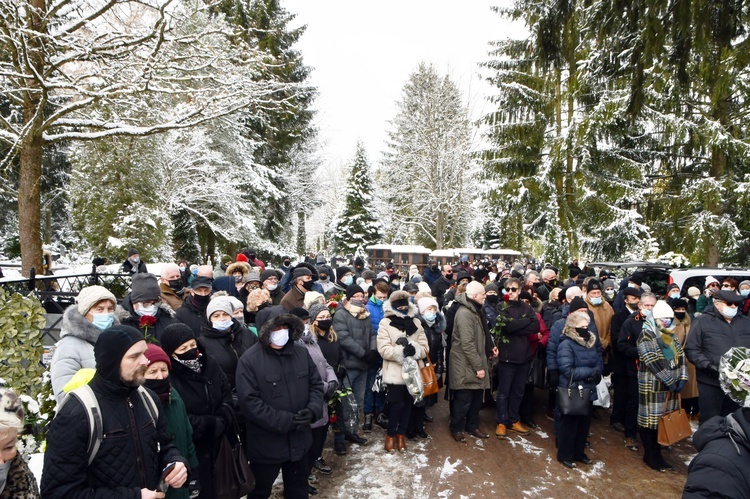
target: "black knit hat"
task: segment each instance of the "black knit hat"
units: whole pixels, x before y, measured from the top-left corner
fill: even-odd
[[[304,321],[306,319],[310,319],[310,313],[305,308],[297,307],[290,310],[289,313],[298,317],[302,320]]]
[[[643,284],[643,275],[637,272],[634,272],[628,279],[629,282],[632,282],[640,286]]]
[[[589,292],[596,290],[602,291],[602,287],[601,283],[598,279],[594,278],[593,278],[588,281],[588,282],[586,286],[586,291]]]
[[[362,287],[356,284],[352,284],[346,288],[346,297],[347,299],[351,299],[354,294],[359,293],[363,293],[364,295],[364,291]]]
[[[138,250],[134,248],[130,248],[128,252],[128,257],[130,257],[134,255],[139,254]]]
[[[123,325],[115,325],[103,331],[98,337],[94,347],[94,354],[97,373],[103,378],[112,382],[119,382],[120,376],[120,367],[121,361],[126,352],[138,341],[145,341],[143,334],[137,329],[131,326]]]
[[[156,276],[149,273],[137,273],[132,276],[131,283],[131,289],[130,298],[132,303],[156,300],[159,299],[161,292]]]
[[[576,296],[570,303],[569,308],[569,314],[575,312],[576,310],[588,308],[584,300],[580,296]]]
[[[171,356],[178,347],[192,339],[196,339],[196,336],[192,328],[182,323],[176,323],[170,325],[165,328],[161,335],[160,344],[163,349],[168,356]]]
[[[667,304],[674,310],[678,308],[687,308],[687,301],[681,298],[673,299],[671,298],[666,300]]]
[[[298,266],[293,270],[292,275],[292,279],[296,279],[303,276],[313,276],[313,274],[311,270],[304,266]]]
[[[270,278],[275,277],[279,278],[278,277],[278,275],[275,270],[271,269],[266,269],[268,270],[263,271],[260,276],[260,281],[263,282]]]

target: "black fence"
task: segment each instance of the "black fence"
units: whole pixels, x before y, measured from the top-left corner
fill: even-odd
[[[114,274],[93,272],[88,274],[64,275],[52,275],[36,276],[32,270],[31,277],[0,281],[0,288],[4,289],[9,293],[19,293],[25,295],[32,291],[45,309],[47,322],[43,334],[45,344],[54,344],[59,338],[59,332],[62,320],[62,315],[67,307],[75,303],[75,299],[79,292],[85,287],[93,285],[100,285],[110,290],[120,302],[130,291],[131,282],[130,274]]]

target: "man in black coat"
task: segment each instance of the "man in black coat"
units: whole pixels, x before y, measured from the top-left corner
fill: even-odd
[[[285,497],[308,497],[308,470],[307,454],[312,444],[311,423],[322,417],[324,387],[322,380],[315,365],[305,347],[297,342],[303,334],[304,326],[301,320],[292,314],[282,313],[267,321],[260,329],[258,342],[241,356],[236,375],[238,403],[245,418],[248,441],[246,452],[256,479],[256,488],[247,498],[265,498],[270,497],[272,486],[281,468],[283,476]]]
[[[635,288],[629,287],[624,290],[624,298],[625,308],[615,313],[612,319],[611,326],[612,358],[611,362],[613,389],[613,408],[609,423],[615,430],[625,432],[626,444],[631,448],[636,446],[635,441],[637,434],[637,395],[638,391],[637,378],[628,377],[625,359],[618,349],[617,344],[622,326],[626,320],[637,313],[639,309],[641,291]],[[627,430],[625,425],[627,413],[629,424]],[[630,412],[627,412],[628,403],[630,399]]]
[[[444,299],[446,292],[454,285],[453,274],[453,268],[449,265],[444,265],[441,273],[441,277],[434,282],[431,287],[431,293],[438,303],[440,312],[442,311],[445,304]]]
[[[131,248],[128,253],[128,257],[122,265],[122,272],[128,274],[132,275],[138,273],[147,273],[147,267],[145,263],[140,259],[139,254],[137,249]]]
[[[40,493],[46,498],[74,498],[105,497],[113,499],[150,498],[164,497],[156,490],[163,470],[168,463],[176,463],[172,471],[166,476],[165,481],[170,487],[181,488],[187,479],[187,463],[172,443],[163,417],[159,399],[149,392],[160,412],[155,426],[149,411],[137,390],[144,382],[148,360],[145,356],[147,345],[142,334],[130,326],[116,325],[102,332],[95,345],[96,374],[89,384],[99,404],[103,434],[100,447],[90,465],[88,451],[91,432],[86,410],[77,397],[69,396],[52,422],[48,435]]]
[[[198,276],[193,279],[191,285],[190,294],[183,300],[183,304],[176,312],[177,319],[191,328],[197,338],[201,333],[202,327],[207,320],[206,310],[211,298],[212,288],[212,279],[204,276]]]

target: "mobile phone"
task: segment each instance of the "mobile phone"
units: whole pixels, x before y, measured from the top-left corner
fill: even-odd
[[[164,480],[172,471],[176,467],[176,462],[172,462],[167,465],[162,471],[161,477],[158,486],[156,490],[160,492],[164,492],[164,493],[168,490],[169,486]]]

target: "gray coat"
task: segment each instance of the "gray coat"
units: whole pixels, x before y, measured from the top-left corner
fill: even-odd
[[[341,347],[344,351],[344,360],[343,364],[346,369],[365,370],[369,368],[369,364],[362,359],[369,350],[377,351],[377,337],[374,333],[371,320],[368,313],[364,318],[358,319],[343,307],[339,307],[333,317],[332,326],[338,336]]]
[[[455,315],[449,361],[449,381],[451,390],[474,389],[490,389],[490,375],[485,348],[486,335],[483,323],[484,319],[481,313],[468,299],[465,293],[456,296],[456,301],[459,305]],[[485,370],[485,376],[481,379],[477,377],[477,371]]]
[[[300,341],[306,348],[310,356],[317,368],[324,385],[324,394],[332,384],[338,388],[338,379],[334,370],[327,362],[314,336],[311,334],[302,337]],[[327,400],[323,401],[323,414],[321,418],[311,424],[311,428],[318,428],[324,426],[329,418],[327,409],[328,405]]]
[[[78,371],[83,368],[95,369],[94,345],[101,331],[97,328],[83,316],[79,312],[75,304],[66,309],[63,315],[61,330],[61,339],[56,345],[51,364],[50,372],[53,391],[57,404],[61,403],[65,395],[63,388]],[[114,316],[114,324],[119,324],[118,316]]]

